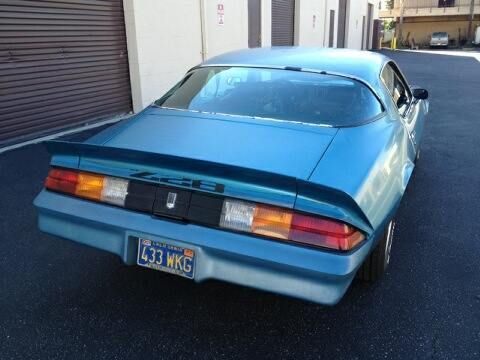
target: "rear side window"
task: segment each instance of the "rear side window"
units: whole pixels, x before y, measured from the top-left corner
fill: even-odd
[[[412,99],[410,92],[408,89],[399,72],[390,65],[392,64],[388,64],[384,66],[381,75],[382,81],[383,81],[393,99],[397,107],[400,114],[404,115]]]
[[[275,119],[333,126],[345,126],[356,125],[369,121],[383,112],[382,106],[370,89],[361,82],[344,77],[288,70],[239,67],[206,67],[196,69],[155,104],[159,106],[196,111]]]

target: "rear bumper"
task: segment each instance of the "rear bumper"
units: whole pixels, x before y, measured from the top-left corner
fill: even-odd
[[[358,268],[369,253],[372,241],[368,241],[356,251],[346,254],[341,254],[282,243],[194,225],[165,220],[119,208],[103,205],[50,192],[43,190],[34,201],[38,211],[38,223],[41,231],[113,253],[121,257],[125,263],[131,265],[136,264],[138,238],[141,237],[193,249],[196,255],[195,281],[199,282],[209,279],[216,279],[324,304],[333,305],[341,299],[353,279]]]

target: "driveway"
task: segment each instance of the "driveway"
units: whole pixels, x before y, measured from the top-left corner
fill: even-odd
[[[330,308],[218,282],[198,284],[166,274],[123,265],[115,256],[42,234],[37,229],[33,199],[40,189],[48,168],[49,158],[41,145],[33,145],[0,155],[0,359],[49,358],[113,359],[118,358],[229,358],[422,359],[480,359],[480,63],[474,58],[406,52],[391,52],[391,56],[397,60],[411,82],[429,88],[431,96],[431,112],[426,126],[421,158],[398,214],[390,269],[375,287],[356,282],[339,305]],[[74,136],[77,140],[89,136],[91,132]]]

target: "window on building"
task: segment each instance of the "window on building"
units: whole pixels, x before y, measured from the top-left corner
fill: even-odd
[[[445,7],[454,7],[455,5],[455,0],[438,0],[438,7],[442,8]]]

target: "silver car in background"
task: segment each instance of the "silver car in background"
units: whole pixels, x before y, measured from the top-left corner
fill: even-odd
[[[431,34],[430,47],[443,47],[447,48],[448,46],[449,40],[449,36],[447,32],[435,32]]]

